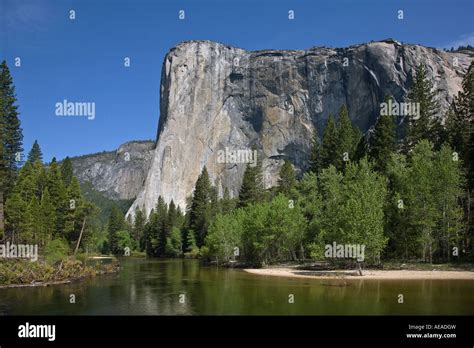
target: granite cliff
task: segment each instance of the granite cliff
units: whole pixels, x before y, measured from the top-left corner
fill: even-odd
[[[212,181],[221,194],[226,187],[233,196],[237,195],[246,165],[241,163],[222,163],[218,153],[227,150],[245,150],[255,146],[263,166],[265,186],[276,185],[279,170],[284,159],[289,159],[298,171],[306,170],[312,136],[315,128],[322,129],[330,113],[337,114],[342,104],[348,105],[350,119],[365,132],[374,124],[380,111],[380,104],[386,95],[392,95],[399,102],[403,101],[410,87],[415,67],[423,62],[428,68],[428,74],[438,92],[440,106],[439,117],[443,115],[452,98],[460,89],[462,77],[473,57],[467,53],[450,53],[418,45],[402,44],[393,39],[341,48],[318,47],[305,50],[274,50],[248,51],[209,41],[189,41],[178,45],[166,55],[162,69],[160,96],[160,118],[155,149],[143,148],[144,155],[152,152],[146,178],[143,176],[145,167],[140,165],[137,173],[127,170],[126,178],[108,181],[101,187],[106,191],[110,185],[125,185],[125,189],[117,187],[113,190],[127,198],[139,193],[128,213],[132,215],[137,207],[149,213],[160,195],[168,202],[172,200],[183,208],[203,167],[207,167]],[[112,166],[104,170],[112,176],[123,176]],[[92,166],[90,170],[98,172],[100,167]]]

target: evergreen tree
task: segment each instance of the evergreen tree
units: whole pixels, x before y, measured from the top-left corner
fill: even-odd
[[[5,60],[0,65],[0,128],[2,135],[2,163],[2,167],[0,171],[3,177],[2,184],[3,199],[7,198],[11,192],[16,179],[17,172],[21,161],[23,135],[20,122],[16,97],[12,78],[8,67]]]
[[[422,139],[433,141],[437,144],[439,143],[440,133],[441,128],[440,121],[436,116],[439,106],[436,100],[436,95],[431,82],[427,75],[426,67],[422,64],[417,67],[413,84],[408,94],[408,101],[412,103],[419,103],[419,115],[409,115],[409,119],[406,123],[406,147],[408,150],[412,148]]]
[[[68,186],[71,182],[73,175],[73,168],[71,158],[67,157],[62,161],[60,169],[62,179],[65,185]]]
[[[334,119],[331,113],[328,118],[326,126],[324,131],[320,154],[321,162],[321,169],[328,168],[330,165],[335,163],[338,156],[338,133]]]
[[[360,161],[362,159],[368,155],[368,145],[365,136],[362,136],[361,134],[360,139],[356,147],[355,152],[353,157],[353,161],[356,162]]]
[[[145,250],[145,245],[144,234],[146,221],[143,212],[137,207],[135,211],[135,218],[133,224],[133,237],[137,244],[138,242],[139,250],[141,251]]]
[[[8,198],[7,198],[5,206],[6,222],[7,231],[9,231],[9,238],[12,243],[20,244],[27,239],[24,233],[26,230],[28,225],[29,219],[27,219],[25,213],[27,210],[27,203],[24,201],[19,193],[14,193]]]
[[[37,161],[41,162],[42,164],[43,158],[42,152],[38,143],[36,139],[29,153],[27,158],[28,162],[34,163]]]
[[[322,164],[321,163],[320,145],[319,140],[317,128],[315,127],[312,141],[312,145],[310,155],[309,162],[310,168],[309,166],[309,171],[314,173],[317,174],[320,172]]]
[[[80,229],[81,231],[82,220],[80,212],[83,207],[83,201],[80,188],[80,185],[76,177],[73,177],[67,190],[67,210],[65,211],[64,234],[65,238],[70,242],[76,241],[79,237]]]
[[[238,207],[244,207],[250,204],[262,201],[264,191],[262,170],[261,161],[257,160],[256,166],[252,166],[249,164],[247,164],[244,174],[242,184],[239,193],[239,198]]]
[[[340,109],[338,126],[337,133],[337,138],[338,138],[336,150],[336,155],[335,159],[333,163],[336,167],[336,168],[341,170],[345,165],[347,161],[343,160],[346,158],[353,161],[354,152],[359,140],[356,136],[355,131],[349,118],[347,107],[343,104]]]
[[[221,213],[225,214],[230,212],[235,209],[236,205],[236,203],[235,199],[230,198],[230,194],[228,188],[227,190],[227,186],[224,190],[223,197],[221,201]]]
[[[117,206],[113,206],[111,212],[109,216],[108,225],[108,231],[110,251],[114,254],[122,254],[123,250],[120,249],[119,242],[119,237],[116,233],[123,230],[125,226],[124,216],[121,210]]]
[[[41,216],[40,224],[41,226],[41,245],[45,245],[48,242],[52,240],[56,230],[56,211],[49,192],[48,188],[46,187],[43,193],[40,206]]]
[[[156,212],[158,220],[157,228],[156,232],[157,244],[155,250],[155,256],[161,257],[165,255],[166,249],[166,244],[167,238],[171,230],[172,226],[169,225],[168,212],[168,208],[163,198],[159,195],[156,207]]]
[[[278,181],[278,191],[286,196],[292,198],[293,194],[292,190],[296,187],[297,182],[295,173],[292,165],[290,161],[285,160],[283,165],[279,173],[280,177]]]
[[[386,169],[387,163],[391,155],[396,150],[396,133],[394,116],[390,115],[380,115],[375,125],[374,133],[370,139],[370,149],[369,153],[370,159],[375,163],[375,169],[383,173]],[[389,103],[391,97],[385,97],[385,103]]]
[[[43,227],[41,223],[42,217],[40,203],[37,197],[33,196],[28,206],[28,216],[31,220],[30,228],[31,238],[31,242],[40,244],[41,240],[42,232]]]
[[[51,200],[55,208],[56,212],[56,235],[59,237],[65,237],[65,224],[67,212],[69,208],[69,203],[67,199],[67,189],[64,184],[61,175],[59,167],[55,159],[53,159],[50,168],[47,179],[47,185],[49,192],[51,196]]]
[[[202,171],[197,181],[194,189],[190,214],[190,228],[194,231],[197,245],[199,248],[203,245],[210,221],[211,197],[211,185],[208,173],[206,167],[203,167]]]

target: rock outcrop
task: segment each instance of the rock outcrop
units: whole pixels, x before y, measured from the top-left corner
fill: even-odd
[[[417,45],[401,44],[391,39],[343,48],[314,48],[303,51],[276,50],[248,51],[209,41],[195,41],[185,42],[172,49],[164,59],[161,81],[160,119],[156,146],[144,186],[127,214],[132,214],[138,206],[149,214],[160,194],[168,202],[172,200],[183,208],[203,167],[207,166],[211,179],[221,194],[226,187],[234,197],[238,194],[246,164],[238,163],[224,163],[218,158],[221,150],[244,150],[256,145],[264,173],[264,183],[268,187],[276,184],[279,170],[284,159],[289,159],[298,171],[307,169],[312,136],[316,126],[321,132],[330,112],[336,116],[342,104],[348,105],[350,119],[365,132],[375,123],[380,111],[380,104],[386,95],[391,95],[399,102],[403,101],[411,84],[416,66],[423,62],[428,68],[428,74],[438,92],[441,117],[455,94],[459,91],[463,75],[472,59],[471,55],[463,53],[450,53]]]
[[[151,141],[132,141],[121,145],[116,151],[104,152],[94,154],[71,158],[74,174],[78,179],[80,183],[90,182],[95,190],[101,192],[107,197],[114,200],[121,199],[127,200],[136,198],[139,192],[143,189],[145,181],[151,162],[155,143]]]

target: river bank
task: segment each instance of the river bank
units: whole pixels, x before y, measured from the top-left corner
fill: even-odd
[[[290,278],[336,279],[355,280],[365,279],[370,280],[459,280],[474,280],[474,271],[436,270],[364,270],[362,276],[355,270],[308,270],[302,269],[296,267],[274,267],[258,269],[244,269],[245,272],[263,276],[270,276]]]
[[[115,259],[108,263],[103,263],[99,261],[100,258],[89,259],[95,261],[91,264],[87,264],[86,260],[81,260],[71,257],[52,264],[42,260],[35,262],[19,259],[3,260],[0,264],[0,289],[10,288],[33,287],[40,287],[63,284],[68,284],[99,275],[118,272],[119,267],[118,263]]]

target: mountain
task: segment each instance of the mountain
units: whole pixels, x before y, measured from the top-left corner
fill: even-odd
[[[154,147],[155,143],[152,141],[133,141],[120,145],[116,151],[103,152],[71,158],[74,173],[83,187],[87,187],[89,192],[92,189],[101,193],[107,198],[114,200],[126,200],[135,199],[143,187],[150,165],[154,152]]]
[[[100,185],[103,189],[121,193],[128,197],[140,191],[128,214],[132,216],[137,206],[149,213],[160,195],[168,202],[172,200],[183,208],[203,167],[207,167],[211,179],[221,194],[226,187],[234,197],[238,194],[246,164],[240,163],[225,163],[220,159],[221,151],[232,150],[247,150],[256,145],[263,166],[265,187],[277,184],[279,170],[285,159],[289,159],[299,173],[307,168],[312,136],[316,126],[321,131],[330,113],[337,115],[342,104],[347,105],[351,119],[363,132],[373,126],[380,112],[380,105],[386,95],[392,95],[398,103],[403,101],[412,83],[415,69],[421,62],[428,67],[428,75],[438,92],[440,108],[439,117],[443,115],[453,96],[460,90],[462,77],[473,57],[471,53],[447,52],[418,45],[405,44],[389,39],[342,48],[317,47],[306,50],[272,50],[248,51],[209,41],[190,41],[179,44],[166,55],[163,63],[160,90],[160,117],[156,145],[151,155],[151,162],[143,187],[139,189],[143,176],[142,170],[136,175],[123,167],[125,178],[118,178],[123,174],[112,172],[113,166],[107,165],[111,179]],[[102,167],[96,163],[95,174]],[[117,163],[119,155],[111,156]],[[110,188],[118,184],[127,186]]]

